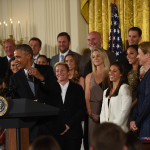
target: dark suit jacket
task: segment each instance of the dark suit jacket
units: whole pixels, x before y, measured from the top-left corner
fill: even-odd
[[[88,53],[82,56],[80,60],[79,68],[81,75],[85,78],[87,74],[91,73],[92,71],[91,58],[90,59],[91,55],[91,51],[90,53]],[[108,56],[110,63],[111,64],[115,62],[116,60],[115,54],[114,53],[107,50],[106,51],[106,52]]]
[[[35,97],[34,95],[30,88],[29,84],[28,83],[27,78],[25,74],[24,69],[19,70],[19,71],[10,78],[10,86],[16,87],[15,88],[15,92],[16,90],[15,97],[16,98],[23,98],[34,99],[32,100],[37,99],[41,102],[49,101],[46,99],[50,99],[48,98],[51,94],[51,97],[53,92],[48,92],[51,90],[53,90],[53,85],[55,84],[56,80],[56,79],[53,72],[52,68],[50,66],[46,66],[40,65],[35,64],[35,68],[39,69],[38,70],[44,77],[45,78],[44,83],[39,80],[40,79],[34,78],[35,93]]]
[[[0,73],[0,77],[3,79],[5,76],[8,69],[8,61],[7,56],[3,57],[0,57],[0,71],[1,69]]]
[[[76,138],[81,138],[82,136],[82,132],[81,121],[82,121],[85,110],[85,101],[84,92],[81,86],[70,81],[69,84],[66,94],[65,98],[65,102],[63,103],[61,95],[61,89],[59,83],[56,88],[55,86],[55,91],[57,94],[57,101],[56,99],[50,104],[56,107],[60,108],[60,113],[58,117],[56,119],[54,123],[53,130],[53,134],[55,135],[59,135],[66,129],[65,124],[67,124],[70,128],[66,134],[69,136]]]
[[[57,82],[52,69],[51,66],[47,66],[39,65],[35,64],[35,68],[39,69],[38,70],[45,78],[44,82],[42,82],[38,79],[34,78],[35,92],[35,97],[31,90],[27,80],[27,78],[25,74],[24,69],[19,70],[19,71],[10,78],[10,86],[16,87],[15,88],[15,97],[13,98],[27,98],[33,100],[38,99],[38,101],[44,103],[49,104],[49,101],[53,100],[54,97],[53,92],[55,85]],[[30,129],[30,142],[31,142],[38,136],[48,134],[46,135],[51,135],[50,130],[44,125],[48,122],[46,121],[50,121],[49,117],[41,117],[43,118],[39,118],[38,122],[31,128]]]
[[[55,73],[55,71],[54,67],[57,62],[59,62],[59,54],[58,54],[54,56],[53,56],[50,62],[50,64],[54,71]],[[76,55],[78,59],[78,63],[79,63],[81,56],[81,55],[77,53],[70,50],[69,50],[68,54],[75,54]]]
[[[131,119],[129,120],[134,121],[135,121],[136,125],[139,129],[139,136],[142,137],[150,137],[150,70],[149,68],[148,72],[147,72],[139,85],[137,92],[137,97],[138,101],[132,113]]]

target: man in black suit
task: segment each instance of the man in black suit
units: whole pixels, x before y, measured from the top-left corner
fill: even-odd
[[[25,44],[19,46],[15,49],[14,54],[16,62],[20,69],[17,73],[12,76],[10,80],[10,86],[16,87],[15,88],[15,98],[26,98],[43,103],[49,103],[50,100],[53,99],[53,90],[52,92],[55,83],[57,83],[56,80],[55,76],[54,76],[52,68],[49,66],[38,65],[33,63],[33,52],[30,46]],[[39,126],[34,126],[32,130],[31,128],[30,142],[31,141],[40,134],[40,130]]]
[[[14,40],[10,39],[6,39],[3,43],[3,47],[6,54],[6,56],[2,57],[0,57],[0,77],[2,80],[5,76],[8,69],[8,63],[10,59],[14,56],[14,51],[16,46]]]
[[[62,149],[63,150],[80,150],[82,138],[82,132],[81,121],[82,121],[85,109],[85,103],[84,92],[81,86],[70,81],[69,80],[69,70],[68,65],[62,62],[58,62],[55,66],[56,76],[58,80],[57,93],[59,99],[54,101],[53,104],[55,106],[59,108],[60,108],[60,114],[56,120],[54,128],[54,137],[56,138],[60,145]]]
[[[90,52],[86,54],[81,57],[80,63],[79,67],[81,75],[84,77],[86,77],[86,75],[92,72],[91,60],[90,55],[91,57],[91,52]],[[88,47],[91,51],[92,50],[95,48],[101,48],[102,39],[100,33],[95,31],[93,31],[89,33],[88,36]],[[116,58],[114,53],[110,51],[106,50],[106,52],[108,56],[110,63],[111,64],[116,61]]]
[[[37,63],[37,58],[39,57],[41,48],[42,46],[42,42],[39,38],[35,37],[33,37],[29,40],[29,44],[32,49],[33,53],[34,64],[35,63]],[[50,60],[52,59],[48,58],[47,59],[50,65]]]
[[[57,37],[58,47],[60,51],[60,53],[52,57],[50,64],[52,66],[55,72],[54,65],[58,62],[62,62],[64,57],[68,54],[71,53],[75,54],[76,55],[78,59],[78,63],[79,63],[81,55],[77,53],[70,50],[69,47],[71,43],[71,39],[69,34],[65,32],[60,32],[62,33],[59,33]]]

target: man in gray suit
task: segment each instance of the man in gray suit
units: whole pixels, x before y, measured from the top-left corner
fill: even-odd
[[[62,32],[58,34],[57,39],[58,43],[58,47],[60,51],[60,53],[52,57],[50,64],[53,68],[53,71],[54,69],[55,71],[54,66],[57,62],[62,62],[64,58],[67,54],[72,53],[76,55],[78,59],[78,63],[80,60],[81,55],[77,53],[70,50],[69,47],[71,43],[71,39],[69,34],[65,32]]]
[[[90,55],[91,57],[91,52],[90,52],[86,54],[81,57],[80,63],[79,68],[80,66],[80,72],[83,77],[86,77],[87,74],[93,71],[92,70]],[[102,39],[100,33],[95,31],[93,31],[89,33],[88,36],[88,47],[91,51],[92,50],[95,48],[99,48],[101,47]],[[116,61],[116,58],[114,53],[110,51],[106,50],[106,52],[108,56],[110,63],[111,64]]]

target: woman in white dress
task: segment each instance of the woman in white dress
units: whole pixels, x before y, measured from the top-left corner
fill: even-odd
[[[108,89],[105,90],[103,94],[103,98],[102,109],[100,115],[100,123],[105,122],[111,122],[116,124],[120,126],[126,133],[128,130],[128,119],[131,107],[132,100],[131,91],[129,86],[127,83],[127,76],[125,72],[125,68],[123,68],[122,64],[118,62],[116,62],[112,64],[109,71],[109,85]]]

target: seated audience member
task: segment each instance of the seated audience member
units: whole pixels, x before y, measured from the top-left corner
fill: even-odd
[[[53,102],[53,106],[57,107],[61,110],[54,124],[54,128],[53,132],[54,136],[60,145],[62,150],[80,150],[82,139],[82,135],[83,137],[81,122],[83,118],[85,110],[85,101],[83,88],[78,84],[76,84],[71,81],[69,81],[69,69],[68,65],[62,62],[58,62],[55,66],[56,75],[58,83],[58,86],[56,87],[58,100],[54,100]]]
[[[49,104],[49,101],[54,98],[53,97],[54,85],[57,83],[54,75],[53,70],[50,66],[43,66],[33,63],[33,52],[30,46],[26,44],[22,44],[17,47],[14,52],[15,60],[17,64],[20,69],[17,73],[13,74],[10,79],[10,86],[15,87],[15,93],[14,98],[25,98],[29,99],[43,103]],[[31,128],[29,133],[30,135],[30,142],[34,140],[37,136],[45,134],[45,133],[42,132],[41,134],[40,130],[41,130],[44,131],[44,129],[42,130],[41,127],[43,124],[43,128],[46,128],[44,125],[43,120],[45,121],[49,121],[45,119],[41,120],[43,121],[40,120]],[[51,134],[49,132],[51,131],[47,130],[47,134]]]
[[[130,111],[131,107],[132,100],[131,91],[129,86],[127,83],[127,77],[124,69],[125,69],[121,63],[117,62],[115,62],[110,66],[109,75],[109,84],[108,89],[105,90],[103,96],[103,100],[102,107],[100,115],[100,123],[106,122],[110,122],[114,123],[118,125],[126,132],[129,130],[127,125]]]
[[[132,107],[131,105],[132,109],[135,105],[137,101],[136,96],[136,92],[138,85],[140,81],[139,80],[139,68],[140,68],[137,56],[138,54],[138,45],[130,45],[127,50],[127,59],[129,63],[130,65],[131,63],[132,68],[131,66],[131,70],[129,70],[128,74],[127,78],[128,76],[128,82],[131,88],[132,92]]]
[[[59,145],[55,139],[51,136],[41,136],[37,138],[36,138],[31,145],[29,149],[30,150],[61,150],[60,146]]]
[[[132,113],[130,121],[130,129],[133,131],[137,131],[139,137],[150,137],[150,42],[143,42],[139,45],[138,52],[138,56],[137,56],[139,60],[139,64],[145,67],[146,71],[146,72],[138,87],[137,92],[137,103],[134,108],[132,112]]]
[[[69,48],[71,44],[71,40],[70,35],[66,32],[62,32],[58,34],[57,39],[58,46],[59,52],[60,53],[52,57],[50,64],[54,70],[55,72],[55,68],[54,67],[57,62],[63,62],[64,58],[67,54],[74,54],[76,55],[78,59],[78,63],[79,63],[81,55],[69,49]]]
[[[101,48],[100,49],[96,48],[91,52],[92,69],[92,73],[89,73],[86,77],[85,91],[85,95],[87,110],[89,116],[88,119],[88,136],[89,144],[90,146],[91,135],[93,131],[93,130],[99,122],[99,115],[101,111],[102,102],[103,96],[103,90],[107,88],[108,86],[107,82],[108,80],[108,74],[110,65],[108,57],[105,51]]]
[[[39,55],[37,59],[37,64],[42,65],[49,65],[49,63],[46,56],[44,55]]]
[[[125,144],[126,144],[126,136],[122,129],[118,126],[116,124],[110,123],[103,123],[97,126],[92,134],[90,150],[127,150],[127,148]]]
[[[77,56],[74,54],[67,54],[64,59],[64,62],[68,65],[69,69],[69,79],[73,82],[78,84],[82,86],[83,90],[84,88],[84,78],[80,75],[79,70],[79,68],[77,60]]]
[[[14,51],[16,46],[14,40],[10,39],[6,39],[3,43],[3,47],[6,54],[6,56],[2,57],[0,57],[0,71],[1,69],[0,73],[0,77],[3,79],[5,77],[8,67],[8,63],[10,59],[14,56]]]

